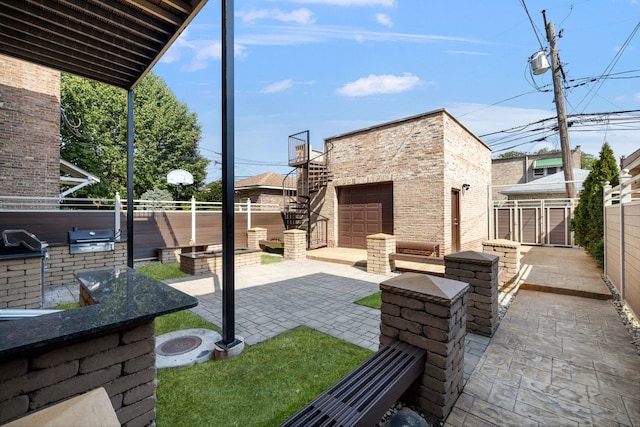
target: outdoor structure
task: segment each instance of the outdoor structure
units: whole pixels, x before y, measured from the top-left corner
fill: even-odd
[[[632,310],[637,318],[640,314],[640,153],[640,149],[621,161],[620,183],[616,188],[606,184],[604,191],[605,261],[604,270],[605,276],[615,288],[624,304]]]
[[[283,190],[290,192],[296,190],[296,183],[294,179],[274,172],[267,172],[262,174],[234,182],[235,194],[235,202],[238,203],[248,200],[252,203],[281,205],[283,202]]]
[[[491,182],[491,153],[489,148],[445,109],[441,109],[336,136],[325,139],[325,153],[331,178],[326,185],[311,195],[311,210],[327,218],[327,245],[354,248],[366,248],[368,235],[380,233],[393,234],[398,241],[438,242],[441,255],[479,247],[487,237],[488,189]]]
[[[533,181],[562,171],[562,159],[560,153],[555,153],[533,154],[522,156],[507,158],[493,158],[491,167],[492,175],[491,183],[493,187],[492,196],[492,200],[499,200],[508,198],[506,194],[501,194],[500,191],[510,186],[528,183]],[[571,152],[572,166],[575,170],[581,168],[581,149],[579,145]],[[574,179],[578,179],[574,174]],[[546,196],[538,198],[548,198]]]

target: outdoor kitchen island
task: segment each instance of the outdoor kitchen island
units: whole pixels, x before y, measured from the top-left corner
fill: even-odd
[[[197,306],[197,299],[141,274],[130,268],[123,266],[77,272],[76,276],[81,284],[80,300],[83,307],[16,321],[0,322],[0,424],[97,388],[104,387],[121,424],[149,425],[155,421],[155,395],[156,383],[154,321],[155,317]]]

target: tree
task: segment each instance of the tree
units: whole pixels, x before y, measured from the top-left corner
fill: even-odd
[[[594,162],[596,159],[594,155],[590,154],[589,153],[581,152],[581,167],[582,169],[591,170]]]
[[[62,138],[61,157],[99,177],[101,182],[79,190],[73,195],[80,197],[112,198],[116,191],[126,194],[127,149],[126,134],[126,92],[121,89],[65,73],[61,81],[61,134]],[[194,184],[181,189],[179,199],[187,199],[196,193],[206,177],[206,167],[209,161],[199,153],[198,146],[201,136],[201,130],[195,114],[189,112],[186,104],[179,102],[163,80],[150,72],[139,84],[134,93],[134,197],[138,197],[146,191],[153,189],[173,190],[173,185],[166,183],[166,175],[173,169],[185,169],[194,176]]]
[[[598,263],[601,268],[604,261],[603,187],[607,181],[614,186],[618,184],[619,176],[617,164],[613,152],[608,144],[604,142],[598,158],[593,162],[591,171],[583,183],[579,201],[571,221],[571,226],[577,244],[585,248]]]
[[[500,158],[506,158],[523,157],[529,154],[535,155],[540,154],[545,154],[560,153],[560,150],[556,149],[541,148],[537,151],[530,153],[519,151],[511,151],[503,153],[502,153],[497,157]]]
[[[222,202],[222,183],[219,181],[213,181],[208,184],[199,191],[195,196],[197,201],[206,202]]]

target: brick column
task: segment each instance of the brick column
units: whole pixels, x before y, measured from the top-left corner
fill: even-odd
[[[294,229],[284,231],[284,259],[291,260],[298,260],[306,258],[306,232],[302,230]]]
[[[367,236],[367,272],[386,275],[390,274],[392,270],[391,264],[395,261],[389,260],[389,254],[395,252],[395,247],[396,243],[395,236],[382,233]]]
[[[495,255],[499,257],[499,290],[508,287],[517,286],[520,270],[520,243],[514,241],[503,239],[496,239],[483,242],[483,252],[489,254]]]
[[[267,240],[267,229],[258,227],[247,229],[247,247],[251,249],[260,249],[259,240]]]
[[[466,324],[467,331],[490,337],[494,334],[499,324],[498,309],[499,304],[498,299],[499,293],[498,288],[499,258],[494,255],[471,251],[466,251],[445,256],[445,278],[462,281],[469,284]]]
[[[424,372],[421,378],[412,385],[402,398],[438,419],[444,420],[453,406],[463,388],[464,354],[464,347],[466,331],[466,306],[468,284],[462,282],[418,273],[406,273],[380,283],[382,293],[380,346],[386,345],[393,340],[402,341],[427,351],[427,355]]]

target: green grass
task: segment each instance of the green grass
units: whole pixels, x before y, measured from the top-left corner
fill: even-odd
[[[266,254],[262,254],[261,257],[261,264],[268,264],[281,262],[284,259],[282,258],[283,257]]]
[[[141,273],[146,275],[152,278],[160,281],[169,279],[186,277],[188,275],[180,270],[180,264],[177,262],[174,263],[156,264],[152,264],[136,269]]]
[[[355,302],[357,304],[377,309],[381,309],[381,293],[379,290],[378,292],[363,298]]]
[[[157,409],[157,423],[159,427],[203,426],[277,426],[371,355],[371,351],[332,337],[306,327],[298,327],[268,341],[246,348],[238,358],[222,361],[211,361],[188,367],[158,370]]]
[[[58,304],[56,307],[56,309],[62,310],[66,310],[73,309],[81,307],[80,306],[79,302],[73,302],[71,303],[66,303]]]
[[[212,329],[220,332],[220,328],[188,310],[185,310],[176,312],[155,318],[155,335],[158,336],[170,332],[183,329],[199,328]]]

